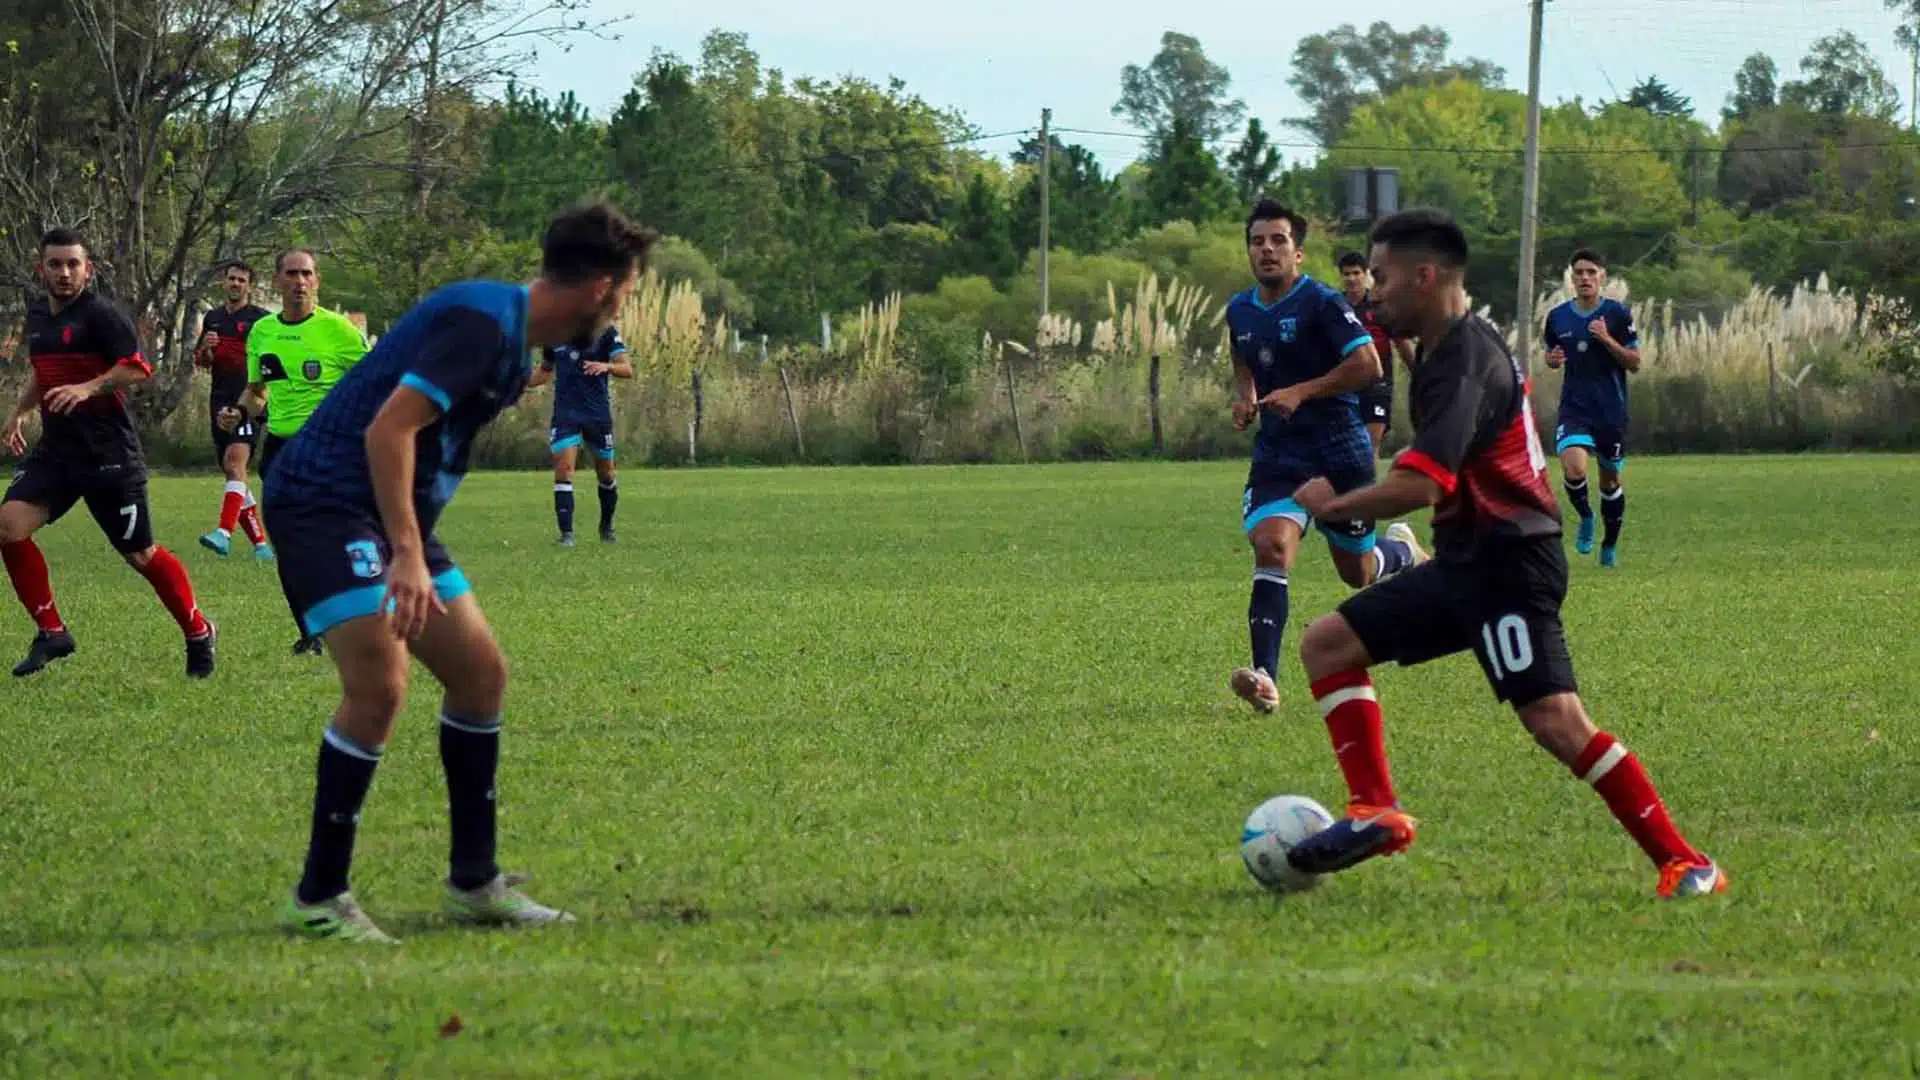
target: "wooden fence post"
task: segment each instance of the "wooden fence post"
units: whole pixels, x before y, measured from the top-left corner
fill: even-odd
[[[696,368],[692,374],[692,388],[693,412],[688,431],[689,464],[697,464],[698,444],[703,422],[703,379],[700,371]]]
[[[1005,380],[1016,438],[1024,462],[1030,461],[1018,407],[1012,363],[1012,357],[1002,352],[1005,373]]]
[[[1149,411],[1153,452],[1157,455],[1164,455],[1164,442],[1160,406],[1161,374],[1161,358],[1157,353],[1150,358],[1149,379]]]
[[[797,452],[801,460],[806,459],[804,440],[793,397],[790,379],[786,368],[782,365],[779,369],[779,373],[785,399],[787,413],[795,436]]]

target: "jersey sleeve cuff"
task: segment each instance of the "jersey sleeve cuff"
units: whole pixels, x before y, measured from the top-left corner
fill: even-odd
[[[1360,347],[1372,343],[1372,336],[1368,333],[1363,333],[1350,341],[1341,349],[1340,354],[1342,358],[1347,356]]]
[[[1441,488],[1443,495],[1451,495],[1457,487],[1457,476],[1430,456],[1416,449],[1405,450],[1395,459],[1394,467],[1410,469],[1424,475],[1435,482]]]
[[[150,364],[139,351],[117,360],[115,366],[126,366],[139,371],[144,375],[151,375],[153,370]]]
[[[416,373],[409,372],[402,377],[400,385],[410,388],[429,398],[443,413],[451,410],[451,400],[448,394],[430,381]]]

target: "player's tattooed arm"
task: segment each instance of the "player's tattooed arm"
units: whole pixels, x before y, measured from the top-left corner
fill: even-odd
[[[1355,348],[1334,368],[1321,376],[1278,389],[1260,400],[1261,407],[1274,410],[1284,417],[1290,414],[1306,402],[1318,398],[1364,390],[1382,378],[1381,359],[1370,341]]]
[[[1315,517],[1327,520],[1351,518],[1371,520],[1387,519],[1436,505],[1444,494],[1439,484],[1428,475],[1411,469],[1395,468],[1377,483],[1351,491],[1343,495],[1336,495],[1330,482],[1324,478],[1315,478],[1295,491],[1292,498]]]
[[[27,448],[24,433],[25,419],[37,409],[43,393],[34,374],[30,371],[6,427],[4,438],[6,447],[15,455],[24,454]]]
[[[143,365],[119,363],[100,376],[84,382],[55,387],[44,392],[47,409],[57,414],[70,413],[86,400],[104,394],[116,392],[147,380],[151,372]]]

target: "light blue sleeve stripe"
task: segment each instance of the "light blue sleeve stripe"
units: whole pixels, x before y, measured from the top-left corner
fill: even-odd
[[[450,411],[451,405],[450,395],[425,378],[415,373],[409,372],[402,377],[400,384],[415,390],[431,399],[442,412]]]
[[[1371,344],[1373,340],[1371,334],[1364,333],[1346,344],[1342,349],[1340,355],[1344,358],[1361,346]]]

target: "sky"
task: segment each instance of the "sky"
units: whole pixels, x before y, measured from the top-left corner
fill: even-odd
[[[1483,57],[1507,68],[1507,86],[1524,90],[1527,71],[1527,5],[1524,0],[1370,0],[1362,14],[1338,4],[1114,0],[958,0],[926,5],[850,0],[733,0],[723,5],[595,0],[593,14],[618,19],[617,40],[578,40],[566,54],[550,48],[522,79],[551,94],[569,90],[602,117],[614,108],[654,49],[697,59],[701,37],[714,28],[744,32],[763,63],[792,77],[859,75],[878,82],[895,75],[933,105],[957,109],[985,134],[1037,127],[1042,107],[1052,107],[1057,127],[1125,133],[1126,124],[1111,114],[1123,65],[1150,61],[1166,29],[1191,34],[1233,77],[1231,92],[1282,142],[1289,157],[1310,157],[1313,151],[1283,121],[1305,111],[1287,81],[1297,39],[1348,22],[1387,21],[1399,29],[1434,21],[1451,34],[1454,55]],[[1837,29],[1850,29],[1871,46],[1906,102],[1912,60],[1893,43],[1895,19],[1878,0],[1548,0],[1543,38],[1542,94],[1548,102],[1577,98],[1592,102],[1616,98],[1652,74],[1691,98],[1700,117],[1715,123],[1737,67],[1754,50],[1772,54],[1784,80],[1795,76],[1808,43]],[[1112,172],[1138,158],[1143,144],[1126,134],[1062,136],[1095,149]],[[1011,136],[980,143],[982,151],[1004,154],[1018,142]],[[1249,20],[1248,12],[1265,9],[1273,14]]]

